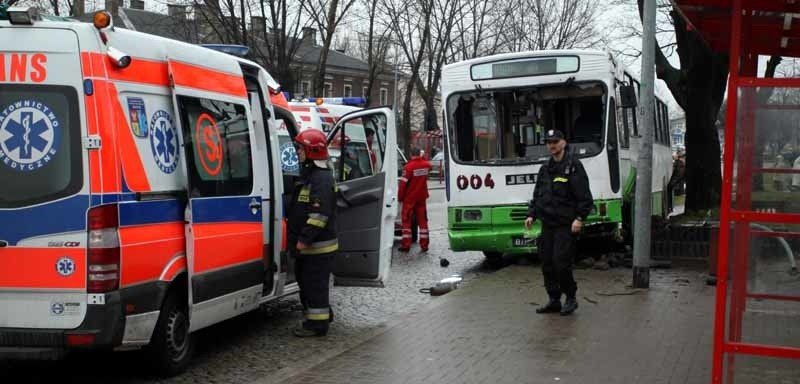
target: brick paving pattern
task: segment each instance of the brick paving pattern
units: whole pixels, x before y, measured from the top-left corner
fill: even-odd
[[[443,297],[424,311],[410,316],[400,323],[355,348],[281,381],[287,384],[312,383],[596,383],[710,383],[714,288],[704,285],[705,274],[699,269],[652,270],[651,290],[637,292],[625,287],[630,278],[630,270],[592,271],[577,271],[580,307],[574,316],[536,315],[534,309],[545,300],[540,273],[537,267],[513,266],[474,281]],[[800,370],[796,361],[771,362],[774,375],[768,375],[778,383],[800,383]],[[741,364],[736,383],[763,383],[763,366]],[[793,334],[798,337],[798,327],[795,323]],[[259,383],[274,382],[266,378]],[[749,359],[739,358],[742,364]]]

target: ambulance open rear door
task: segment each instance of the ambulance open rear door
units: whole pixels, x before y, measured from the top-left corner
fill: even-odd
[[[265,270],[264,260],[264,232],[269,230],[262,216],[262,193],[268,186],[263,172],[254,171],[266,167],[264,158],[258,155],[256,131],[251,125],[250,105],[240,67],[234,62],[227,73],[216,73],[217,79],[209,79],[207,74],[198,77],[195,66],[170,59],[169,66],[175,108],[183,148],[181,161],[186,175],[188,202],[185,215],[191,320],[190,329],[193,331],[256,308],[262,293]],[[218,88],[207,89],[212,84]]]
[[[339,254],[334,263],[333,273],[336,285],[383,286],[389,274],[394,233],[394,223],[397,212],[397,163],[395,117],[390,108],[373,108],[350,113],[341,117],[329,134],[329,150],[338,187],[338,206],[337,221],[339,240]]]

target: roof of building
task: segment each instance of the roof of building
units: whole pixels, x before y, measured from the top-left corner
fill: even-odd
[[[196,43],[202,40],[196,20],[171,16],[165,14],[130,8],[123,8],[125,14],[137,31],[192,43]],[[362,60],[332,49],[328,53],[326,66],[356,71],[361,71],[365,72],[369,70],[368,63]],[[299,62],[305,64],[317,64],[323,48],[316,44],[303,43],[300,38],[290,38],[291,44],[300,44],[295,55]],[[78,18],[82,21],[91,22],[92,18],[91,13]],[[121,20],[116,20],[115,27],[126,28],[125,23]]]

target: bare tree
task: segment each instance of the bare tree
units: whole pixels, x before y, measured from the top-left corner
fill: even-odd
[[[422,42],[425,46],[426,57],[422,64],[425,70],[416,79],[417,92],[425,102],[425,108],[423,130],[434,130],[438,128],[435,103],[439,90],[442,70],[452,46],[454,39],[453,33],[456,23],[457,16],[462,6],[461,0],[433,0],[434,6],[431,15],[431,31],[427,39]]]
[[[505,10],[510,21],[504,31],[505,48],[510,51],[556,49],[583,48],[596,46],[600,39],[595,29],[595,22],[599,14],[598,8],[600,3],[592,0],[509,0],[509,6]]]
[[[411,131],[410,127],[411,105],[415,86],[418,82],[420,68],[422,64],[427,47],[426,43],[431,33],[432,15],[434,8],[434,0],[384,0],[384,5],[393,34],[395,42],[410,71],[410,77],[407,82],[404,98],[401,122],[399,133],[399,145],[406,151],[410,143]]]
[[[301,15],[301,11],[306,0],[258,0],[258,8],[256,13],[260,14],[260,18],[251,18],[251,28],[256,34],[255,55],[259,61],[263,63],[270,73],[282,84],[283,88],[295,90],[296,76],[292,67],[296,53],[300,46],[297,37],[304,26]],[[255,25],[264,21],[267,25]]]
[[[316,72],[313,83],[314,94],[323,94],[323,90],[326,70],[327,59],[336,29],[342,21],[350,8],[355,4],[356,0],[309,0],[303,3],[303,8],[319,29],[323,36],[322,47],[317,65]]]
[[[660,20],[657,30],[668,36],[657,36],[660,49],[656,49],[656,77],[664,81],[679,106],[684,110],[686,118],[686,181],[687,189],[686,208],[687,212],[702,212],[719,207],[721,194],[720,143],[715,123],[724,99],[728,76],[729,56],[712,51],[697,30],[690,28],[682,15],[673,8],[672,3],[665,0],[659,0]],[[779,57],[773,57],[768,63],[765,76],[770,77],[774,75],[775,69],[781,61]],[[640,36],[639,26],[630,24],[625,30],[633,36]],[[668,55],[673,52],[678,54],[679,68],[672,65]],[[760,90],[759,98],[763,100],[770,97],[771,90]],[[643,4],[643,0],[637,0],[636,4],[640,23]]]
[[[457,8],[457,14],[455,18],[455,30],[454,41],[451,45],[450,55],[448,62],[471,59],[482,56],[496,54],[502,49],[502,33],[507,27],[513,13],[507,2],[495,0],[462,0]]]
[[[363,4],[367,6],[368,24],[369,26],[366,35],[366,46],[368,69],[366,92],[365,96],[368,106],[372,105],[372,91],[379,75],[385,71],[386,67],[386,62],[390,41],[389,37],[390,29],[380,24],[378,18],[378,8],[379,0],[363,0]]]

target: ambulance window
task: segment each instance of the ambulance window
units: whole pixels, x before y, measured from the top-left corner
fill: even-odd
[[[337,180],[346,181],[374,175],[380,172],[382,168],[385,148],[385,116],[381,114],[358,117],[351,119],[342,124],[340,129],[330,143],[329,150],[334,167]]]
[[[182,116],[184,139],[187,150],[187,166],[189,177],[190,193],[192,197],[210,196],[247,195],[251,193],[253,184],[252,159],[252,149],[246,114],[244,106],[215,100],[187,97],[178,97]]]
[[[83,185],[81,133],[77,91],[73,87],[62,86],[20,85],[0,84],[0,186],[0,208],[15,208],[54,200],[77,193]]]
[[[367,140],[370,146],[370,151],[374,154],[375,162],[374,167],[376,173],[382,170],[383,160],[385,156],[386,146],[386,131],[387,127],[386,120],[386,116],[382,114],[375,114],[364,118]]]

